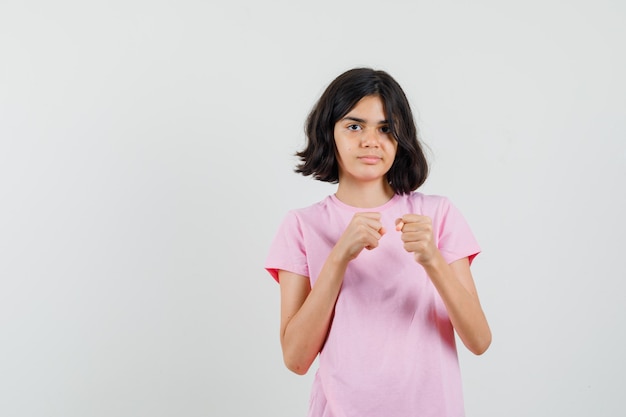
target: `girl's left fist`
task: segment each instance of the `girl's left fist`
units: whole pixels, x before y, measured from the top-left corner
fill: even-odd
[[[437,249],[434,240],[432,228],[432,222],[431,217],[414,214],[407,214],[396,220],[396,230],[402,232],[401,238],[404,243],[404,249],[408,252],[413,253],[416,261],[421,264],[424,265],[430,262],[434,259]]]

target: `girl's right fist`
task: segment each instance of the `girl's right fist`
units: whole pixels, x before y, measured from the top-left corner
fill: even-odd
[[[385,232],[380,221],[382,214],[375,212],[362,212],[355,214],[337,243],[335,247],[342,252],[348,260],[352,260],[356,258],[364,248],[370,250],[376,248],[379,240]]]

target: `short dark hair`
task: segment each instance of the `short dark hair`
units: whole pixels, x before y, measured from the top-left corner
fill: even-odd
[[[407,97],[398,83],[387,72],[368,68],[355,68],[342,73],[330,83],[308,116],[305,126],[307,142],[304,149],[295,154],[301,161],[296,167],[295,172],[326,182],[337,183],[339,179],[339,171],[334,134],[335,124],[355,107],[358,101],[367,96],[379,96],[383,102],[385,113],[392,133],[398,144],[395,160],[387,174],[387,180],[396,194],[406,194],[417,189],[428,177],[428,164],[418,137],[417,129]]]

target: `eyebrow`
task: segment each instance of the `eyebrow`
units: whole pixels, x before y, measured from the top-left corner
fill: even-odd
[[[349,120],[361,123],[366,123],[366,120],[354,117],[348,116],[347,116],[342,119],[343,120]],[[379,126],[381,124],[388,124],[390,123],[386,120],[382,120],[378,122]]]

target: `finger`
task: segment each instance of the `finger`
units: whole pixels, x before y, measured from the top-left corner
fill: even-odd
[[[399,220],[402,220],[405,224],[408,223],[430,222],[430,217],[422,215],[416,214],[406,214]]]
[[[402,231],[404,224],[403,220],[400,218],[398,219],[396,219],[395,224],[396,225],[395,227],[396,231]]]
[[[405,231],[402,233],[401,240],[406,243],[411,242],[427,241],[429,238],[428,234],[421,231],[415,232],[409,231]]]
[[[423,232],[428,233],[432,232],[432,228],[431,224],[427,223],[423,222],[425,223],[407,223],[403,225],[402,233],[415,232]]]
[[[383,226],[379,224],[374,226],[369,230],[371,234],[377,241],[384,235],[385,231]]]
[[[381,223],[376,221],[364,221],[359,224],[355,230],[359,235],[361,240],[362,238],[365,244],[375,241],[376,242],[381,238],[385,231]]]
[[[355,222],[364,224],[384,235],[385,231],[380,221],[381,217],[381,214],[377,212],[362,212],[356,214],[354,220]]]
[[[369,235],[366,239],[366,241],[364,247],[366,249],[371,250],[379,246],[379,241],[382,236],[383,235],[378,232],[379,231],[371,230]]]
[[[385,233],[385,230],[381,222],[375,219],[369,218],[365,219],[364,220],[364,224],[366,225],[373,230],[381,234],[381,235]]]

